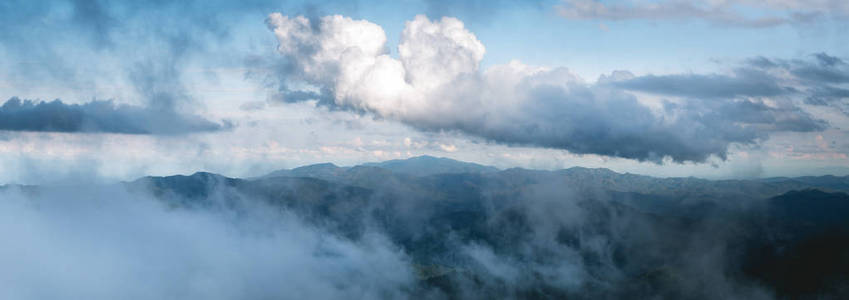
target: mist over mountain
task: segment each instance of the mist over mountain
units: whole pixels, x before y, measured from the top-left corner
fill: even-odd
[[[469,0],[339,1],[293,0],[0,0],[0,300],[300,299],[849,299],[849,42],[849,0]]]
[[[824,299],[849,297],[849,177],[834,176],[715,181],[693,178],[660,178],[585,168],[545,171],[513,168],[504,170],[442,158],[420,157],[348,167],[323,164],[278,171],[259,178],[240,179],[209,173],[142,178],[118,184],[94,186],[3,186],[0,190],[0,229],[9,242],[0,253],[0,265],[13,272],[3,272],[0,296],[10,299],[81,298],[96,299],[197,298],[220,299],[246,298],[489,299],[634,299]],[[98,288],[104,279],[109,288]]]

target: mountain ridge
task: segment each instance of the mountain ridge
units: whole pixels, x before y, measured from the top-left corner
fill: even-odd
[[[339,166],[332,163],[319,163],[306,165],[290,169],[279,169],[257,177],[290,176],[308,176],[318,170],[328,170],[343,171],[358,167],[375,167],[410,175],[423,176],[439,174],[460,173],[494,173],[507,171],[512,172],[518,171],[533,172],[576,173],[615,176],[644,177],[663,180],[724,182],[757,181],[766,183],[783,182],[794,180],[804,182],[813,181],[835,181],[842,185],[849,185],[849,175],[841,176],[829,174],[813,176],[805,176],[791,177],[785,176],[758,178],[736,179],[713,179],[691,176],[660,177],[648,175],[626,172],[621,173],[607,168],[596,168],[577,166],[561,169],[550,170],[516,167],[501,169],[491,166],[457,160],[449,158],[424,155],[401,159],[396,159],[379,162],[364,163],[352,166]],[[444,166],[433,168],[436,170],[421,172],[416,172],[404,170],[412,165],[423,163],[433,163],[438,162]]]
[[[702,289],[700,284],[724,275],[737,284],[756,282],[781,296],[798,299],[823,290],[837,296],[843,295],[837,284],[849,275],[849,231],[836,230],[849,224],[843,217],[849,213],[849,195],[841,177],[806,177],[782,179],[713,181],[695,178],[661,178],[580,167],[551,171],[514,168],[489,172],[446,173],[417,175],[369,165],[342,167],[327,163],[305,166],[263,177],[240,179],[207,172],[196,172],[190,175],[147,176],[122,184],[129,192],[161,202],[168,211],[207,211],[241,220],[252,218],[251,211],[266,213],[282,212],[281,218],[296,218],[329,235],[357,243],[376,233],[409,258],[411,271],[418,275],[414,291],[435,291],[459,299],[465,284],[472,284],[466,292],[482,293],[483,298],[499,298],[506,283],[519,298],[575,298],[579,299],[662,298],[715,299],[725,295],[726,289]],[[29,196],[53,193],[63,196],[74,187],[59,188],[35,186]],[[579,286],[556,284],[573,277],[578,273],[551,271],[577,269],[586,280]],[[803,265],[817,265],[816,272],[793,273]],[[492,267],[507,268],[512,277],[493,272]],[[816,185],[842,190],[838,192],[824,192]],[[509,281],[517,277],[536,279],[526,282]],[[712,267],[705,269],[703,262],[708,261]],[[555,277],[537,277],[540,273]]]

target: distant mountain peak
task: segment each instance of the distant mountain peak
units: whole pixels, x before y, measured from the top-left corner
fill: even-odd
[[[225,177],[225,176],[213,173],[202,171],[198,171],[186,177],[190,177],[199,178],[197,177],[206,178],[214,177],[216,178],[221,177]]]
[[[336,165],[328,162],[329,163],[321,163],[304,166],[298,167],[294,169],[292,169],[292,171],[303,170],[319,170],[336,169],[341,168]]]
[[[445,161],[462,162],[460,161],[449,158],[442,157],[438,157],[427,155],[423,155],[419,156],[416,156],[405,159],[398,159],[393,161],[438,161],[440,160]]]
[[[465,162],[443,157],[437,157],[425,155],[403,159],[398,159],[375,163],[366,163],[361,166],[379,167],[390,171],[409,175],[422,176],[451,173],[481,173],[496,172],[500,170],[491,166],[487,166],[474,163]]]
[[[614,171],[607,168],[593,168],[577,166],[574,166],[563,170],[585,171],[601,172],[608,173],[618,173]]]

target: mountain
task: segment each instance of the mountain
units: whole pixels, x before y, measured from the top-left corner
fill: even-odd
[[[392,160],[375,163],[367,163],[362,165],[383,168],[398,173],[419,176],[425,176],[437,174],[460,173],[484,173],[497,172],[498,168],[472,163],[459,161],[447,158],[440,158],[429,156],[420,156],[401,160]]]
[[[348,168],[342,168],[330,163],[323,163],[319,164],[304,166],[289,170],[284,169],[275,171],[265,175],[262,177],[276,177],[280,176],[293,177],[303,177],[326,178],[332,177],[346,170]]]
[[[462,173],[485,173],[496,172],[499,170],[494,167],[459,161],[448,158],[440,157],[436,157],[424,155],[406,159],[398,159],[381,162],[363,164],[363,166],[376,167],[389,170],[396,173],[417,176],[425,176],[437,174]]]
[[[814,298],[845,298],[849,293],[846,285],[849,281],[849,212],[849,195],[842,193],[828,193],[813,189],[793,191],[768,199],[764,222],[759,224],[760,228],[754,232],[750,238],[743,241],[747,250],[741,262],[741,268],[745,274],[763,284],[774,287],[777,294],[791,299]]]
[[[479,176],[507,180],[558,181],[567,186],[579,189],[599,189],[629,193],[648,194],[657,196],[672,197],[687,202],[697,202],[709,200],[723,200],[729,202],[738,202],[769,198],[789,191],[814,188],[826,191],[836,191],[849,192],[849,176],[811,176],[791,178],[782,177],[748,180],[712,180],[690,177],[679,177],[661,178],[627,173],[623,174],[603,168],[590,168],[576,167],[554,171],[534,170],[515,168],[500,170],[494,167],[429,156],[420,156],[402,160],[392,160],[376,163],[367,163],[352,167],[339,167],[330,163],[310,165],[289,170],[277,170],[262,177],[308,177],[340,182],[348,184],[370,187],[388,182],[409,181],[411,177],[423,177],[448,174],[466,174],[471,177]]]
[[[437,298],[612,299],[643,299],[792,298],[844,298],[849,295],[849,197],[845,178],[835,176],[716,181],[694,178],[664,178],[618,173],[605,169],[574,168],[552,171],[515,168],[504,170],[441,158],[421,157],[344,168],[327,163],[274,172],[263,177],[242,179],[201,172],[186,176],[145,177],[123,184],[127,190],[164,202],[170,209],[246,213],[245,207],[263,207],[262,211],[284,211],[329,234],[354,243],[381,235],[392,248],[406,256],[418,282],[407,288],[414,295],[433,295]]]
[[[386,170],[397,174],[413,176],[426,176],[438,174],[463,173],[481,173],[498,172],[497,168],[473,163],[463,162],[446,158],[440,158],[429,156],[420,156],[401,160],[392,160],[375,163],[367,163],[352,167],[339,167],[331,163],[326,163],[310,165],[288,170],[287,169],[274,171],[261,177],[275,177],[279,176],[296,177],[306,177],[335,179],[344,175],[346,171],[362,172],[368,170],[379,172],[379,170]]]

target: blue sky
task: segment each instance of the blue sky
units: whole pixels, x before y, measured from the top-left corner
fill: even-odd
[[[507,167],[551,169],[584,166],[660,176],[690,176],[721,178],[849,174],[849,86],[849,5],[840,1],[661,0],[657,1],[403,1],[391,2],[230,1],[132,2],[85,0],[9,1],[0,5],[0,110],[0,183],[59,181],[82,174],[93,180],[125,180],[148,174],[192,173],[201,169],[233,176],[251,176],[278,169],[325,161],[345,165],[428,154]]]

